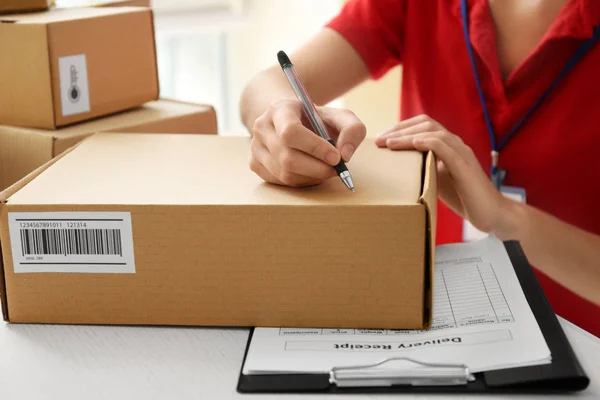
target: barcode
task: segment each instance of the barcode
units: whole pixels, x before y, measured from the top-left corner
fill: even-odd
[[[22,256],[31,255],[113,255],[123,256],[121,236],[121,229],[20,229]]]

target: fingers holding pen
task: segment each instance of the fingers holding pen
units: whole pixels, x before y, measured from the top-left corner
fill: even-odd
[[[328,178],[335,176],[334,166],[340,161],[340,155],[336,148],[302,125],[302,111],[298,102],[290,100],[282,100],[272,104],[270,108],[254,122],[250,166],[255,173],[268,182],[295,187],[306,186],[317,184]]]

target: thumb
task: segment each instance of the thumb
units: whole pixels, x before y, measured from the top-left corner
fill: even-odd
[[[337,136],[336,146],[340,151],[345,162],[349,161],[356,150],[366,136],[366,127],[353,112],[348,110],[323,107],[319,111],[324,123],[333,128]]]

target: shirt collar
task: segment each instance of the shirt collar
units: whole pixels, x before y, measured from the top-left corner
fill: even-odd
[[[600,0],[568,0],[559,14],[542,40],[564,37],[569,37],[585,39],[592,36],[595,27],[600,26]],[[467,0],[469,20],[470,29],[473,35],[477,24],[481,21],[482,15],[481,10],[485,10],[489,12],[488,0]],[[453,14],[463,23],[461,13],[461,0],[454,0]]]

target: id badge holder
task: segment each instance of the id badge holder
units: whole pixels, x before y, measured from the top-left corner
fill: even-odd
[[[524,188],[512,186],[503,186],[505,185],[501,186],[500,191],[504,196],[521,203],[526,204],[526,192]]]
[[[499,191],[506,197],[521,203],[526,204],[526,192],[524,188],[511,186],[502,185],[507,172],[498,168],[492,176],[492,181],[496,187],[499,187]],[[486,238],[488,234],[480,231],[471,224],[468,220],[464,219],[463,222],[463,241],[468,242]]]

